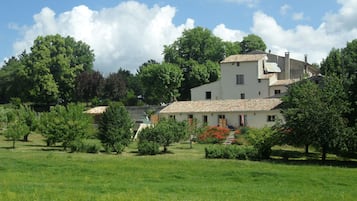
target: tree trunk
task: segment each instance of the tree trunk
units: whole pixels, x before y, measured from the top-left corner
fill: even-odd
[[[305,144],[305,154],[306,156],[309,152],[309,145],[307,144]]]
[[[28,138],[29,134],[28,134],[24,135],[23,141],[24,140],[26,142],[28,142]]]
[[[322,147],[322,161],[325,162],[326,160],[327,151],[326,147]]]
[[[15,140],[16,142],[15,138],[13,141],[12,148],[15,149]]]
[[[167,146],[164,145],[164,149],[163,152],[166,153],[167,151]]]

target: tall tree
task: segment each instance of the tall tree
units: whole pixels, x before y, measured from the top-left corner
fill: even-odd
[[[345,113],[349,110],[349,104],[347,100],[347,95],[344,89],[342,80],[335,76],[325,76],[320,86],[318,86],[307,80],[299,84],[293,85],[288,90],[287,96],[282,100],[286,107],[283,110],[283,114],[286,120],[286,126],[288,133],[295,139],[300,139],[298,142],[306,144],[311,144],[321,149],[323,162],[326,158],[326,154],[334,150],[340,150],[342,145],[338,142],[343,142],[342,138],[346,137],[346,120],[343,115]]]
[[[241,53],[247,53],[254,50],[258,50],[265,51],[266,49],[266,45],[262,39],[258,36],[254,34],[249,34],[249,35],[244,37],[240,44],[241,48]]]
[[[27,79],[28,81],[27,73],[25,68],[24,61],[25,60],[27,56],[26,52],[24,52],[18,57],[20,58],[12,57],[7,61],[6,61],[4,65],[0,70],[0,102],[9,102],[12,97],[17,97],[21,99],[26,101],[28,98],[27,90],[28,86]]]
[[[127,92],[127,88],[126,84],[125,79],[122,74],[118,73],[110,73],[108,77],[104,79],[103,94],[104,98],[116,101],[118,101],[125,97],[125,96]]]
[[[337,49],[333,48],[330,52],[328,56],[322,61],[321,66],[321,73],[324,75],[332,75],[334,74],[343,79],[344,86],[349,96],[349,101],[351,105],[352,110],[346,114],[349,120],[349,126],[353,127],[357,122],[357,79],[357,39],[347,43],[346,47],[341,49]]]
[[[200,27],[196,27],[196,28],[184,31],[181,37],[180,37],[172,44],[164,47],[164,58],[165,62],[177,64],[181,69],[184,75],[185,79],[180,89],[180,95],[179,99],[184,100],[190,100],[190,89],[197,86],[211,82],[216,81],[219,76],[219,70],[217,71],[219,68],[219,61],[223,60],[225,53],[224,48],[224,44],[221,39],[213,35],[210,30]],[[206,68],[205,72],[210,72],[208,80],[204,78],[199,80],[195,78],[197,78],[197,69],[194,68],[199,68],[201,69]],[[203,81],[200,83],[196,81]],[[206,77],[206,74],[203,76]]]
[[[166,63],[160,64],[151,64],[147,66],[142,68],[138,74],[140,79],[143,84],[144,90],[144,98],[147,103],[152,104],[158,104],[164,102],[168,103],[174,101],[179,95],[179,89],[183,80],[182,72],[178,66],[174,64]]]
[[[99,123],[99,132],[98,136],[102,143],[105,147],[107,151],[114,151],[117,153],[121,153],[125,147],[129,145],[132,136],[131,131],[132,125],[132,121],[127,111],[124,106],[118,103],[112,103],[106,110],[103,114]]]
[[[104,81],[104,79],[102,75],[99,71],[85,71],[81,73],[76,77],[75,92],[76,100],[81,101],[89,102],[89,100],[100,96]]]

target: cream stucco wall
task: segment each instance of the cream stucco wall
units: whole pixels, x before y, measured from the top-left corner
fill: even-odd
[[[192,88],[191,91],[191,100],[205,100],[206,98],[206,92],[210,91],[211,93],[211,100],[218,100],[222,99],[221,88],[221,83],[219,79],[218,81],[211,83],[199,86],[200,87]]]
[[[257,111],[233,112],[207,113],[183,113],[163,114],[159,114],[160,118],[167,118],[174,117],[178,121],[184,121],[189,119],[189,115],[192,115],[194,119],[196,119],[199,125],[202,125],[203,123],[204,116],[207,116],[207,125],[212,126],[216,126],[220,123],[218,119],[219,115],[224,115],[228,125],[232,126],[236,128],[239,127],[240,120],[240,115],[246,115],[246,126],[258,128],[261,128],[265,126],[273,126],[275,122],[268,122],[268,115],[274,115],[276,120],[281,119],[282,121],[283,117],[279,110],[271,110],[269,111]]]
[[[262,60],[247,62],[241,62],[238,66],[236,62],[232,63],[225,63],[221,64],[221,79],[215,82],[207,84],[191,89],[191,100],[206,100],[206,92],[211,91],[211,100],[234,99],[241,99],[243,93],[245,99],[264,98],[274,95],[274,89],[272,94],[269,85],[277,80],[277,73],[272,73],[268,75],[264,74],[263,63],[266,60],[260,59]],[[244,75],[244,84],[237,84],[237,75]]]

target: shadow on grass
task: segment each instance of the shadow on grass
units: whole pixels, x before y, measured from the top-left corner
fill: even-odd
[[[328,160],[324,161],[317,159],[310,159],[302,160],[304,159],[299,160],[295,159],[290,159],[286,160],[282,159],[270,159],[265,161],[277,164],[296,165],[316,165],[325,166],[342,167],[353,168],[357,168],[357,161],[346,161],[332,160]]]
[[[340,160],[333,160],[329,159],[324,161],[321,160],[321,154],[319,153],[310,153],[306,154],[302,152],[289,150],[273,150],[272,155],[271,153],[272,158],[268,160],[267,161],[267,162],[283,164],[292,165],[314,165],[329,166],[340,167],[357,168],[357,161],[353,160],[353,158],[355,158],[356,154],[353,155],[354,157],[351,157]]]

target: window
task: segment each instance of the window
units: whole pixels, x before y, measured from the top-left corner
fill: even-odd
[[[270,122],[275,122],[275,115],[268,115],[267,117],[267,121]]]
[[[240,62],[238,62],[237,61],[236,66],[240,66]]]
[[[239,115],[239,126],[247,126],[247,122],[248,124],[247,119],[247,115],[245,115],[241,114],[243,115]]]
[[[174,119],[175,119],[175,115],[170,115],[169,118]]]
[[[244,75],[243,74],[240,74],[236,75],[236,84],[239,85],[243,85],[244,83]]]
[[[245,99],[245,93],[241,93],[240,96],[241,99]]]
[[[218,115],[218,118],[221,119],[225,119],[225,115]]]
[[[191,113],[189,116],[188,114],[188,119],[193,119],[193,115]]]
[[[207,115],[204,115],[203,118],[203,123],[206,124],[208,123],[208,119]]]
[[[281,92],[281,90],[274,90],[274,94],[280,94]]]
[[[258,83],[261,83],[261,79],[258,79]]]
[[[210,100],[211,98],[211,91],[206,91],[206,95],[204,96],[206,96],[206,100]]]

